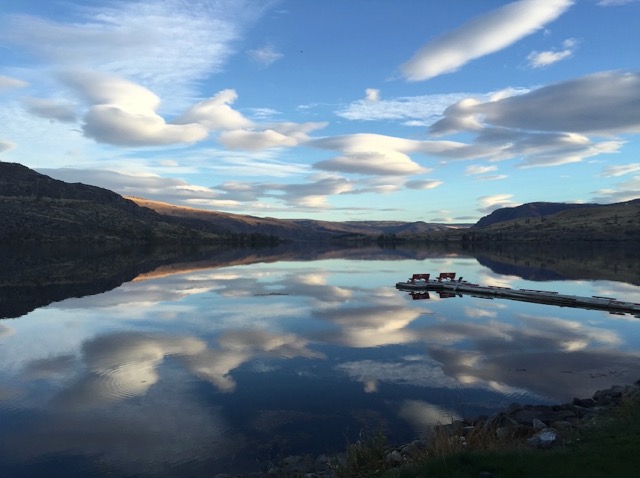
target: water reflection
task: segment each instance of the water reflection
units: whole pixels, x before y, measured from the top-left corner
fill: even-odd
[[[540,288],[516,272],[502,275],[462,251],[443,253],[404,251],[347,250],[341,260],[336,250],[324,250],[305,260],[289,251],[288,260],[276,260],[283,252],[273,251],[247,256],[226,252],[148,271],[101,294],[67,298],[36,309],[19,319],[0,323],[0,472],[7,476],[138,474],[158,476],[213,476],[220,472],[253,471],[276,454],[338,452],[364,428],[385,431],[393,441],[410,440],[436,422],[463,415],[491,413],[511,402],[554,403],[591,395],[595,390],[640,378],[640,321],[626,316],[612,316],[604,312],[468,297],[438,298],[416,301],[393,286],[413,272],[455,271],[475,282],[513,287]],[[565,280],[546,283],[544,288],[583,295],[611,295],[636,302],[640,291],[632,282]]]

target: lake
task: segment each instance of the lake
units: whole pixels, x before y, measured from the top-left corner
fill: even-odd
[[[336,454],[364,433],[384,432],[392,443],[405,443],[425,434],[435,423],[494,413],[513,402],[554,404],[591,396],[597,390],[640,379],[640,319],[629,315],[468,296],[414,300],[394,286],[414,273],[450,272],[484,285],[547,290],[585,296],[608,296],[640,303],[640,262],[637,251],[603,246],[557,248],[503,247],[472,251],[450,246],[430,249],[284,249],[169,252],[0,251],[4,267],[0,283],[0,403],[0,476],[213,476],[217,473],[263,472],[265,464],[293,454]]]

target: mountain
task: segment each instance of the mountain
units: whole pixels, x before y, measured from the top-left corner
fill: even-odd
[[[465,225],[458,226],[426,223],[421,221],[413,222],[391,221],[348,221],[342,222],[305,219],[288,219],[264,218],[183,207],[136,197],[127,197],[139,205],[153,210],[162,215],[182,219],[187,224],[195,220],[209,223],[225,231],[237,234],[244,234],[258,232],[292,240],[324,240],[354,236],[376,238],[381,235],[396,235],[400,236],[417,235],[437,231],[448,231],[457,227],[469,227]]]
[[[48,177],[19,164],[0,162],[0,242],[11,243],[37,242],[41,243],[65,241],[88,243],[130,242],[135,243],[164,242],[197,242],[221,240],[220,236],[203,226],[199,229],[191,228],[172,221],[151,210],[138,205],[109,190],[79,183],[71,184]]]
[[[540,202],[533,202],[514,207],[509,207],[497,209],[490,214],[480,219],[475,225],[477,227],[486,227],[496,223],[518,219],[529,218],[552,215],[570,209],[576,209],[596,206],[593,204],[578,204],[562,203]]]
[[[292,222],[270,218],[265,218],[184,207],[137,197],[126,197],[131,201],[142,207],[150,209],[164,217],[168,217],[185,225],[193,227],[201,227],[203,223],[224,234],[252,234],[257,233],[274,236],[283,239],[303,239],[307,240],[318,239],[317,232]]]
[[[296,241],[320,241],[337,239],[371,241],[381,236],[403,237],[416,236],[435,231],[448,231],[453,226],[415,222],[387,221],[358,221],[340,222],[293,219],[264,218],[183,207],[136,197],[125,198],[110,190],[80,183],[67,183],[39,173],[19,164],[0,162],[0,243],[37,242],[41,243],[67,241],[87,243],[128,242],[132,243],[201,242],[215,242],[239,245],[265,243],[273,243],[280,239]]]
[[[481,220],[464,234],[463,240],[478,241],[526,241],[549,242],[559,241],[572,242],[640,242],[640,198],[629,201],[605,205],[597,204],[586,204],[576,205],[545,203],[534,203],[516,208],[503,208],[510,210],[503,213],[496,211],[483,219],[493,215],[493,218],[512,217],[498,222]],[[541,215],[540,212],[550,212]]]

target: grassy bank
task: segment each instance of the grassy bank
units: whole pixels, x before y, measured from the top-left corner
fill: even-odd
[[[465,438],[435,431],[427,440],[427,446],[412,462],[395,468],[389,462],[389,454],[382,436],[374,436],[349,446],[344,461],[335,469],[337,477],[350,477],[414,478],[418,477],[445,478],[570,477],[637,477],[640,469],[640,396],[626,398],[619,406],[600,411],[576,428],[561,433],[561,438],[551,449],[534,449],[523,439],[500,440],[492,433],[470,435]]]

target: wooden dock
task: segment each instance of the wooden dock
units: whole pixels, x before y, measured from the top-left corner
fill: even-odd
[[[562,294],[557,292],[531,289],[513,289],[505,287],[483,286],[455,278],[456,273],[442,273],[435,279],[430,279],[430,274],[415,274],[405,282],[399,282],[395,285],[397,289],[410,292],[414,299],[429,299],[429,291],[437,292],[442,297],[453,297],[465,294],[489,299],[500,298],[527,302],[569,307],[607,311],[616,314],[631,314],[640,319],[640,303],[620,301],[615,298],[595,296],[586,297]]]

